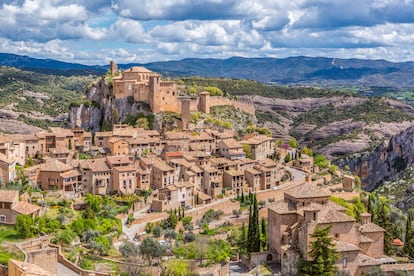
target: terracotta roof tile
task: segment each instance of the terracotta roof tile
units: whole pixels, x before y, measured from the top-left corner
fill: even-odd
[[[359,266],[363,267],[364,266],[374,266],[381,265],[381,262],[364,254],[360,253],[357,256],[357,261],[358,259]]]
[[[308,183],[304,183],[304,184],[299,185],[285,191],[285,194],[297,199],[311,198],[315,198],[324,197],[328,198],[329,196],[327,193],[320,189]]]
[[[41,209],[40,208],[40,207],[36,205],[31,204],[27,202],[21,201],[23,202],[20,202],[14,207],[12,209],[14,212],[25,215],[29,215],[34,213]]]
[[[0,202],[5,202],[12,203],[16,201],[18,201],[19,193],[17,190],[0,190]]]
[[[335,240],[336,250],[339,252],[359,251],[362,250],[359,247],[349,243],[339,240]]]
[[[369,223],[367,224],[361,225],[360,231],[362,232],[360,233],[370,233],[381,232],[385,232],[385,230],[381,227],[373,223]]]
[[[47,162],[42,164],[40,164],[40,170],[43,171],[66,172],[64,171],[67,171],[73,169],[71,166],[64,163],[56,159],[52,159]]]

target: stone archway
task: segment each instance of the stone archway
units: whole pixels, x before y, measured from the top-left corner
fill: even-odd
[[[268,254],[266,257],[266,261],[268,262],[272,262],[273,261],[273,257],[272,254]]]

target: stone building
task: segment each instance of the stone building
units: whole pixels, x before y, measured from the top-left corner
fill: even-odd
[[[171,81],[162,81],[160,75],[143,67],[133,67],[122,72],[119,76],[113,77],[113,90],[115,99],[122,98],[132,97],[135,101],[147,103],[150,107],[153,113],[157,113],[164,111],[179,112],[178,107],[178,96],[176,83]]]
[[[341,254],[336,263],[340,271],[346,271],[353,275],[361,275],[373,267],[381,264],[380,260],[383,256],[383,239],[385,230],[370,221],[371,214],[361,214],[361,221],[359,222],[345,214],[346,209],[330,201],[328,194],[308,183],[304,183],[288,190],[284,194],[284,200],[278,202],[268,210],[269,250],[275,259],[281,266],[283,275],[295,275],[299,256],[306,260],[310,260],[308,253],[310,249],[311,235],[317,227],[331,227],[330,236],[334,239],[336,250]]]

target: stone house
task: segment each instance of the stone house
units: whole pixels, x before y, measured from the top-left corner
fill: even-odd
[[[128,155],[129,153],[129,143],[122,138],[112,137],[108,139],[108,147],[110,154],[114,156],[119,155]]]
[[[261,190],[261,172],[253,168],[249,168],[244,171],[246,181],[248,186],[252,192],[255,192]]]
[[[139,138],[132,139],[128,141],[129,143],[129,152],[133,155],[139,157],[150,154],[154,154],[158,156],[163,152],[165,146],[165,142],[161,141],[160,138],[142,137],[137,137]]]
[[[227,140],[222,140],[218,142],[218,154],[223,157],[233,160],[239,159],[246,158],[246,154],[243,150],[243,148],[242,144],[237,141],[233,139],[225,139]]]
[[[98,159],[83,160],[79,163],[79,167],[81,175],[81,194],[90,193],[95,194],[104,195],[108,194],[112,192],[112,173],[111,169],[107,163],[106,158],[96,158]]]
[[[74,135],[72,131],[68,129],[66,129],[59,127],[49,127],[48,131],[45,138],[46,140],[46,152],[48,152],[52,149],[56,149],[60,150],[64,149],[68,149],[70,150],[75,148],[74,143]]]
[[[158,189],[158,198],[153,199],[151,206],[151,210],[156,211],[162,212],[168,210],[180,208],[184,208],[187,206],[192,206],[194,201],[194,187],[191,183],[187,182],[177,182],[177,183]]]
[[[168,165],[166,161],[159,159],[157,159],[153,164],[151,172],[151,188],[155,190],[156,189],[162,188],[175,183],[175,173],[174,168]]]
[[[92,135],[90,132],[86,132],[83,128],[72,128],[71,130],[73,133],[73,142],[74,148],[78,151],[85,152],[89,151],[91,146],[92,146]]]
[[[184,132],[175,132],[171,131],[169,132],[165,132],[164,135],[165,146],[164,151],[167,152],[177,152],[175,151],[187,152],[189,151],[190,137],[188,133]]]
[[[294,167],[307,172],[313,172],[313,165],[314,167],[313,157],[310,157],[305,154],[302,154],[300,159],[294,160],[293,161],[293,165]]]
[[[261,160],[266,158],[274,153],[275,151],[273,140],[273,138],[265,135],[263,135],[256,133],[249,133],[244,136],[244,140],[243,140],[239,143],[248,145],[251,147],[252,157],[255,160]]]
[[[260,189],[262,190],[271,189],[279,185],[283,175],[284,170],[278,166],[280,165],[270,159],[264,159],[259,161],[255,167],[254,165],[254,169],[260,172],[261,172],[261,182]]]
[[[26,145],[24,141],[23,136],[20,134],[14,134],[10,135],[4,136],[0,138],[0,153],[4,154],[7,158],[13,160],[18,164],[22,165],[23,166],[26,162]]]
[[[233,195],[239,195],[244,191],[245,185],[245,176],[243,172],[236,170],[228,170],[223,172],[223,187],[231,189],[233,191]]]
[[[34,216],[39,214],[41,208],[39,206],[31,204],[27,202],[23,201],[19,201],[19,191],[15,190],[0,190],[0,224],[15,224],[17,215],[29,215]]]
[[[15,180],[16,176],[16,168],[15,170],[16,163],[13,159],[7,158],[7,156],[2,153],[0,153],[0,186],[1,186],[7,183]]]
[[[106,148],[110,147],[109,146],[108,142],[111,137],[113,136],[111,131],[107,131],[103,132],[95,132],[95,146]]]
[[[136,175],[137,181],[136,179],[137,185],[137,189],[140,190],[148,190],[150,187],[150,183],[151,175],[150,170],[146,169],[144,169],[140,166],[137,166]]]
[[[269,250],[275,261],[281,265],[283,274],[295,274],[297,266],[297,257],[301,256],[306,260],[310,260],[309,254],[311,238],[310,234],[314,232],[317,227],[331,227],[330,236],[334,239],[337,251],[341,254],[337,264],[339,270],[348,272],[352,275],[361,275],[373,267],[381,264],[380,260],[383,256],[383,239],[384,229],[370,222],[370,214],[361,214],[361,220],[358,224],[353,218],[345,214],[346,209],[330,201],[329,195],[320,189],[313,186],[309,183],[305,183],[286,190],[283,199],[268,209]]]
[[[75,191],[79,191],[81,190],[79,178],[80,180],[80,173],[74,168],[70,165],[64,163],[56,159],[50,159],[45,163],[26,168],[25,170],[25,174],[28,178],[31,184],[40,188],[44,190],[52,190]]]
[[[195,151],[201,151],[210,153],[214,153],[216,149],[216,144],[214,138],[209,134],[205,132],[195,132],[197,133],[192,133],[190,136],[190,143],[189,141],[190,150]]]
[[[219,179],[219,174],[217,169],[213,167],[209,166],[204,166],[200,168],[203,172],[202,185],[203,189],[202,192],[214,198],[223,193],[223,186],[222,179]]]
[[[116,167],[112,170],[112,174],[113,180],[112,179],[113,187],[112,191],[122,194],[133,194],[137,188],[137,178],[136,173],[137,169],[136,166],[132,165],[127,165],[129,166],[122,166]]]
[[[34,134],[25,134],[24,133],[23,138],[25,145],[26,160],[30,157],[34,157],[38,154],[40,153],[39,146],[39,141],[36,135]]]

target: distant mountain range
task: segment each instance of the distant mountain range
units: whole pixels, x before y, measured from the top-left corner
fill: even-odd
[[[414,87],[414,62],[391,62],[383,60],[343,59],[316,57],[306,57],[300,56],[280,59],[276,58],[248,58],[234,57],[227,59],[185,59],[177,61],[155,62],[144,64],[118,64],[119,68],[125,69],[134,66],[144,66],[151,70],[159,72],[165,76],[175,77],[186,76],[221,77],[241,79],[250,79],[262,82],[273,82],[283,84],[305,85],[312,84],[331,86],[353,85],[360,86],[409,87]],[[78,74],[103,74],[109,66],[91,66],[48,59],[37,59],[25,56],[10,54],[0,53],[0,65],[9,66],[51,74],[73,75]]]

